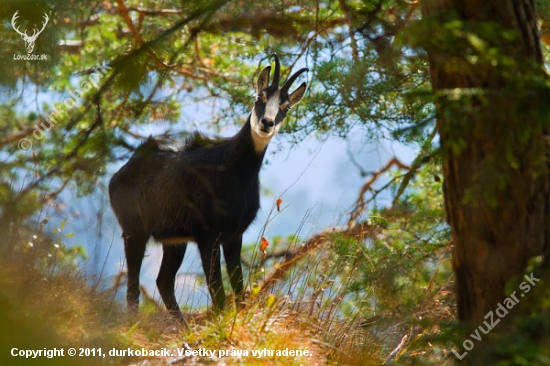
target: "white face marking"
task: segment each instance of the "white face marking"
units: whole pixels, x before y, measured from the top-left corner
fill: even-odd
[[[278,130],[278,126],[269,133],[267,133],[261,130],[260,124],[257,118],[254,109],[251,116],[251,132],[256,152],[262,152],[269,143],[272,137]]]
[[[274,121],[279,111],[279,96],[280,92],[278,91],[274,94],[273,94],[267,102],[265,110],[264,118],[268,119],[266,120]]]
[[[258,120],[254,109],[253,109],[250,122],[252,131],[252,136],[254,143],[256,152],[260,152],[263,151],[270,141],[273,136],[279,131],[280,124],[276,125],[268,132],[262,131],[261,124]],[[279,91],[271,96],[267,102],[265,109],[264,118],[270,121],[274,121],[279,111]]]

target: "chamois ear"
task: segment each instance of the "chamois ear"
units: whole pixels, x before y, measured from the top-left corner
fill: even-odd
[[[257,92],[260,93],[269,86],[269,78],[271,67],[272,66],[267,66],[267,67],[263,69],[258,78],[257,83]]]
[[[300,101],[304,95],[306,90],[306,82],[303,82],[296,90],[289,95],[289,100],[290,104],[289,107],[293,107],[295,105],[300,102]]]

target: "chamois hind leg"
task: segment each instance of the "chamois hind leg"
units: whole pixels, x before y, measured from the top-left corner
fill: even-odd
[[[198,241],[198,246],[207,283],[214,307],[215,311],[223,310],[225,303],[225,294],[223,286],[220,259],[220,249],[219,245],[216,241],[212,242],[210,241],[204,242]]]
[[[241,303],[243,299],[244,293],[243,276],[241,260],[242,236],[230,241],[223,243],[223,251],[227,269],[231,284],[234,292],[237,305]]]
[[[130,311],[137,313],[139,304],[140,289],[139,276],[147,242],[149,237],[143,234],[129,234],[123,233],[127,267],[127,293],[126,297],[127,301],[127,306]]]
[[[167,244],[163,245],[163,256],[161,265],[158,276],[156,281],[159,292],[166,307],[170,314],[176,318],[182,320],[182,315],[175,297],[175,277],[182,263],[187,247],[187,243],[182,243],[180,244]]]

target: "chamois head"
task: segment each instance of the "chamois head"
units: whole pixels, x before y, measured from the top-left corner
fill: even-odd
[[[288,78],[284,85],[279,90],[280,68],[280,64],[278,56],[274,52],[275,64],[275,71],[272,83],[269,86],[269,81],[271,66],[267,66],[260,74],[257,81],[257,94],[255,103],[250,120],[251,128],[257,151],[262,151],[267,145],[270,139],[278,132],[281,123],[284,119],[289,109],[298,103],[302,98],[306,90],[306,83],[304,82],[292,93],[288,93],[290,87],[300,74],[309,70],[306,68],[301,69]]]

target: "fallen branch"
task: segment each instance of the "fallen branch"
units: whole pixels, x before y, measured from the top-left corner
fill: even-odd
[[[264,292],[269,290],[277,282],[296,264],[298,260],[302,258],[315,249],[329,240],[332,236],[337,235],[345,236],[359,240],[362,240],[368,237],[373,237],[374,231],[372,227],[365,223],[361,223],[351,228],[330,228],[314,236],[302,244],[297,250],[288,252],[283,258],[280,263],[266,278],[261,286],[261,291]]]
[[[372,186],[382,174],[389,170],[389,169],[395,165],[401,169],[408,170],[411,168],[409,166],[399,161],[397,158],[393,157],[386,165],[379,170],[373,173],[371,177],[363,186],[360,191],[359,196],[355,204],[355,208],[351,214],[349,222],[351,226],[364,210],[366,204],[364,195],[368,190],[372,190]]]

